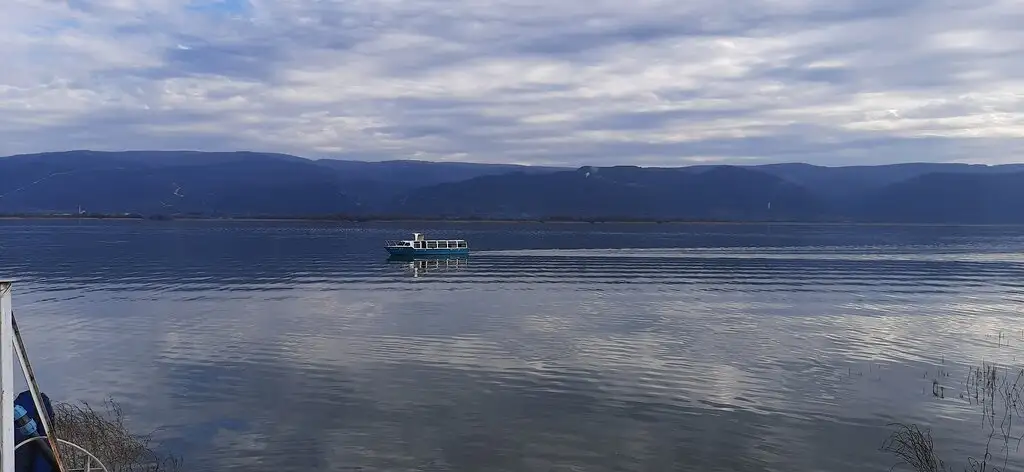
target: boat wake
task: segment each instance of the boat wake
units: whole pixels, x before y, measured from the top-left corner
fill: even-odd
[[[665,248],[569,249],[477,250],[474,254],[478,256],[565,258],[681,258],[692,259],[699,258],[815,260],[886,261],[983,262],[1024,263],[1024,254],[1017,252],[977,252],[977,248],[951,249],[947,247],[940,251],[933,247],[883,246],[819,246],[815,247],[771,247]]]

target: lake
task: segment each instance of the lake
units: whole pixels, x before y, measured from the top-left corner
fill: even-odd
[[[979,410],[956,396],[968,367],[986,361],[1016,364],[1024,342],[1024,228],[767,225],[597,224],[330,224],[223,222],[4,221],[0,223],[0,276],[15,276],[14,306],[42,387],[54,401],[118,401],[140,433],[155,430],[162,447],[184,456],[186,470],[549,471],[845,471],[888,470],[897,460],[879,449],[896,421],[932,427],[941,456],[957,468],[985,447]],[[467,239],[475,252],[466,260],[389,264],[381,242],[409,235],[424,230],[428,237]],[[951,389],[944,399],[931,394],[936,379]]]

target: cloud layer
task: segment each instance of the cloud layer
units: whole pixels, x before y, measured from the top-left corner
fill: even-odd
[[[591,164],[681,165],[699,162],[761,162],[802,161],[827,165],[911,161],[1012,162],[1024,156],[1024,7],[1018,0],[632,0],[416,0],[223,0],[212,2],[169,0],[6,0],[0,22],[0,154],[70,149],[139,149],[266,150],[309,156],[373,160],[401,158],[574,165]]]

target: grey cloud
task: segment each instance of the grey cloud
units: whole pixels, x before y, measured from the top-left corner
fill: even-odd
[[[571,55],[584,53],[626,43],[646,43],[686,36],[688,37],[721,35],[723,31],[703,28],[698,18],[683,22],[659,21],[620,25],[609,28],[602,28],[562,31],[557,28],[546,29],[543,33],[535,37],[519,40],[509,48],[511,53],[524,54],[555,55]]]
[[[194,45],[170,48],[165,51],[166,66],[163,70],[169,75],[212,74],[256,80],[270,80],[275,72],[275,63],[281,60],[285,52],[271,46],[256,44],[222,44],[218,45]]]
[[[682,123],[743,116],[753,110],[736,108],[736,109],[702,110],[691,110],[685,109],[665,111],[631,112],[616,114],[610,114],[591,119],[584,120],[578,124],[578,129],[597,130],[631,130],[662,129],[673,126],[678,126]]]
[[[627,162],[639,165],[685,165],[703,163],[690,156],[719,156],[726,162],[749,163],[810,162],[821,165],[880,164],[899,162],[937,162],[978,161],[977,156],[990,156],[993,163],[1018,162],[1011,157],[1024,154],[1024,139],[983,140],[950,138],[852,138],[837,143],[819,142],[802,133],[792,133],[773,136],[732,139],[712,139],[688,143],[607,143],[582,148],[574,146],[562,148],[554,147],[560,159],[548,163],[562,165],[615,165]],[[620,156],[637,156],[628,161]]]
[[[443,127],[424,125],[411,125],[409,126],[391,126],[368,128],[366,131],[374,133],[380,133],[389,135],[394,137],[409,138],[413,138],[429,136],[447,133],[448,129]]]
[[[805,66],[788,66],[769,69],[764,72],[764,76],[784,80],[790,80],[814,82],[822,82],[832,84],[848,84],[857,80],[858,76],[857,72],[851,68],[839,67],[809,68]]]
[[[569,2],[548,5],[530,0],[492,0],[483,3],[428,1],[414,3],[267,1],[225,11],[188,8],[177,2],[158,0],[117,11],[111,4],[77,0],[65,9],[20,4],[1,25],[0,39],[18,49],[0,54],[19,71],[17,77],[0,73],[0,154],[67,148],[184,148],[221,150],[247,148],[311,156],[363,156],[368,159],[429,158],[576,164],[668,164],[712,160],[803,160],[818,163],[962,160],[1001,162],[1020,154],[1024,125],[1024,98],[1012,92],[1024,88],[1024,38],[1017,31],[1024,14],[1008,0],[808,1]],[[36,25],[62,24],[62,41],[45,41]],[[46,62],[52,57],[89,57],[75,62]]]
[[[843,0],[831,2],[819,2],[800,5],[808,7],[805,11],[787,12],[780,14],[769,13],[763,16],[762,25],[766,22],[793,21],[802,25],[806,24],[859,21],[864,20],[890,18],[910,14],[924,9],[939,8],[949,8],[965,2],[958,0],[903,0],[896,2],[873,0],[864,1],[852,0]],[[748,10],[752,12],[756,15],[757,10]]]
[[[30,143],[41,151],[59,151],[73,149],[129,150],[138,149],[187,149],[221,151],[229,151],[248,148],[247,143],[229,133],[222,133],[215,129],[204,132],[200,130],[190,132],[184,135],[172,133],[154,133],[150,129],[198,123],[215,123],[220,117],[215,114],[185,111],[170,113],[140,110],[132,112],[126,111],[93,113],[88,121],[73,119],[56,122],[44,129],[26,128],[19,133],[20,139]]]

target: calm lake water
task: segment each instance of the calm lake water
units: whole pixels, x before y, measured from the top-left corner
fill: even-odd
[[[285,223],[0,221],[0,276],[16,276],[14,305],[43,388],[56,401],[117,399],[140,432],[156,429],[163,446],[184,456],[188,470],[549,471],[841,471],[888,470],[896,459],[878,450],[895,420],[932,426],[942,457],[959,467],[984,444],[979,411],[954,395],[932,396],[933,378],[959,390],[968,365],[988,361],[1016,363],[1024,342],[1024,228],[991,228],[725,225],[289,224]],[[431,236],[468,239],[475,252],[468,260],[431,263],[421,268],[387,261],[381,243],[418,229]]]

